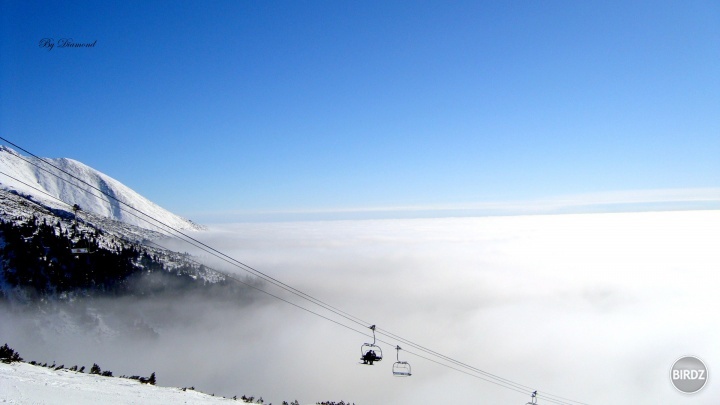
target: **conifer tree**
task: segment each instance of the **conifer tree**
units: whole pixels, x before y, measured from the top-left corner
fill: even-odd
[[[16,351],[10,348],[7,343],[3,345],[5,346],[0,347],[0,360],[5,363],[18,362],[24,361],[23,360]]]

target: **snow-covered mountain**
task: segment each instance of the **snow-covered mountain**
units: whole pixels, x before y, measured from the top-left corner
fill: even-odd
[[[53,267],[56,261],[69,270],[78,263],[65,256],[75,244],[86,243],[104,251],[83,262],[89,267],[71,271],[88,271],[99,276],[105,273],[93,273],[97,266],[103,267],[102,254],[116,255],[123,249],[133,249],[138,253],[132,268],[125,268],[126,277],[141,268],[149,270],[160,266],[177,277],[183,275],[203,283],[218,283],[226,280],[225,275],[201,265],[191,256],[162,248],[162,242],[177,235],[165,228],[153,225],[139,218],[151,217],[176,230],[198,230],[203,228],[158,206],[119,182],[79,162],[67,159],[42,159],[23,156],[9,148],[0,145],[0,220],[18,227],[26,227],[22,234],[24,242],[16,240],[14,244],[8,245],[13,236],[0,232],[0,297],[10,298],[14,302],[26,302],[29,298],[23,289],[30,280],[40,280],[32,274],[34,268]],[[24,253],[40,247],[44,253],[32,256],[35,264],[11,262],[21,256],[4,250],[21,249]],[[110,280],[94,280],[108,289],[126,283],[125,276]],[[83,287],[65,282],[65,289],[82,295],[89,292]],[[54,236],[37,237],[42,224],[52,226]],[[58,284],[40,287],[41,296],[58,289]],[[3,276],[7,272],[17,275],[18,279],[10,283]],[[78,204],[82,211],[75,217],[71,204]],[[52,240],[55,237],[67,238],[67,241]],[[135,207],[140,213],[127,207]],[[107,285],[106,281],[116,284]]]
[[[18,193],[24,196],[32,196],[33,200],[49,207],[68,211],[73,204],[79,205],[82,211],[143,228],[168,233],[149,217],[178,230],[199,230],[203,227],[162,208],[111,177],[75,160],[64,158],[55,159],[30,157],[24,156],[10,148],[0,145],[0,188]]]

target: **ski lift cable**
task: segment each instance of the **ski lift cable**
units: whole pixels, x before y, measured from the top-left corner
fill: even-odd
[[[191,259],[184,259],[186,260],[202,266],[210,271],[214,272],[253,289],[274,298],[291,305],[297,308],[346,328],[352,331],[365,335],[365,332],[353,328],[340,322],[323,315],[317,312],[304,307],[291,301],[265,290],[250,283],[244,281],[232,275],[215,269]],[[163,249],[170,250],[155,242],[151,242],[155,245]]]
[[[271,293],[231,275],[215,269],[211,267],[205,266],[205,268],[209,270],[229,278],[239,283],[254,289],[267,295],[280,300],[297,308],[330,321],[338,325],[346,328],[350,330],[369,337],[364,331],[357,330],[342,323],[324,316],[316,312]],[[482,380],[519,393],[525,394],[529,391],[510,385],[503,381],[496,381],[485,376],[477,375],[472,373],[413,352],[404,349],[407,353],[442,366]],[[548,402],[564,405],[573,405],[566,402],[561,402],[550,399],[547,399]],[[385,344],[392,345],[392,343],[378,338],[376,342],[381,342]],[[155,242],[150,243],[164,249],[168,249],[163,246]],[[194,260],[188,258],[187,260],[196,264],[202,264]]]
[[[406,339],[381,328],[377,328],[377,333],[396,339],[402,342],[426,353],[435,356],[462,367],[484,375],[490,378],[496,379],[521,389],[533,391],[534,388],[521,384],[512,381],[496,375],[459,361],[440,353]],[[543,397],[546,399],[553,398],[559,401],[561,400],[566,401],[580,405],[589,405],[585,403],[576,401],[571,399],[547,393],[543,393]]]
[[[217,257],[221,256],[235,263],[235,265],[241,267],[273,284],[313,302],[322,307],[360,325],[366,326],[369,323],[336,308],[274,278],[246,264],[223,253],[175,228],[162,222],[122,201],[72,174],[41,158],[29,151],[3,137],[0,137],[3,140],[25,152],[42,162],[90,187],[104,195],[107,198],[112,199],[147,218],[151,219],[154,223],[144,218],[132,215],[155,226],[159,225],[185,239],[185,241]],[[36,163],[19,157],[28,163],[33,165],[84,191],[87,191],[80,186],[69,181],[69,180],[38,166]],[[94,197],[100,197],[95,194],[91,193]],[[125,212],[130,212],[119,207]]]
[[[181,231],[176,229],[114,197],[68,172],[37,156],[31,152],[0,136],[0,139],[14,146],[61,172],[100,192],[107,197],[112,199],[153,221],[137,217],[151,224],[156,223],[161,225],[178,235],[186,242],[251,273],[264,280],[315,304],[348,320],[364,326],[369,323],[325,303],[266,274],[203,243]],[[520,392],[527,392],[519,388],[530,388],[525,386],[483,371],[423,347],[386,331],[384,335],[392,337],[435,356],[439,357],[465,368],[484,374],[487,378],[475,376],[489,382],[488,377],[499,381],[491,381],[492,383]],[[332,319],[316,313],[319,316],[357,332],[362,333]],[[81,187],[54,173],[49,172],[64,181],[87,192]],[[314,312],[277,296],[276,298],[307,311]],[[441,364],[436,361],[406,350],[410,354]],[[38,167],[36,163],[25,160],[25,161]],[[577,404],[585,404],[581,402],[572,401]],[[513,384],[512,387],[505,384]],[[392,343],[381,341],[387,344]],[[457,368],[445,365],[446,367]]]
[[[274,283],[280,283],[282,287],[286,287],[326,309],[361,325],[367,325],[368,321],[363,321],[358,318],[351,315],[317,299],[282,282],[266,275],[267,274],[261,272],[218,251],[175,229],[159,221],[155,220],[156,222],[160,223],[186,237],[193,241],[185,241],[192,244],[196,247],[203,248],[195,243],[200,243],[203,247],[211,249],[215,253],[220,254],[221,257],[214,255],[231,264],[237,263],[253,272],[269,278],[269,281],[266,277],[266,280]],[[444,358],[453,361],[449,357],[439,354],[407,340],[403,339],[396,335],[387,332],[385,334],[395,338],[399,338],[404,342],[424,351]],[[12,145],[19,148],[53,167],[95,189],[105,194],[102,190],[98,189],[86,182],[48,162],[34,155],[30,152],[14,144]],[[137,211],[139,211],[125,203],[111,196],[109,196],[129,207]],[[455,362],[459,365],[465,367],[469,366],[459,362]],[[500,378],[495,376],[490,373],[486,373],[493,378]],[[484,372],[476,368],[474,371]],[[26,160],[26,162],[33,164],[35,163]],[[61,176],[56,176],[61,179],[64,180]],[[141,212],[143,215],[153,218]],[[531,388],[525,386],[519,385],[525,388]],[[100,197],[94,194],[93,194],[95,197]]]
[[[337,323],[336,321],[298,305],[283,298],[251,285],[240,280],[226,273],[211,269],[213,271],[243,284],[247,285],[275,298],[317,315],[323,318],[331,321]],[[8,177],[50,197],[66,205],[71,206],[71,204],[60,199],[45,191],[3,172],[0,173]],[[232,265],[236,264],[223,257],[218,257]],[[129,211],[128,213],[140,219],[143,218],[138,217]],[[159,244],[152,242],[156,245],[164,249],[166,249]],[[51,174],[55,175],[55,174],[42,168],[39,168],[46,171]],[[91,193],[94,197],[100,197],[95,194]],[[34,164],[33,162],[25,160],[30,164]],[[342,323],[341,326],[348,327]],[[201,246],[193,245],[197,248]],[[355,331],[360,332],[355,329],[350,328]],[[76,184],[70,183],[72,185],[77,186]],[[126,240],[126,242],[133,243],[131,242]],[[61,179],[61,177],[55,176]],[[88,190],[82,190],[89,192]]]
[[[281,288],[312,302],[328,310],[346,318],[360,325],[365,326],[368,322],[352,319],[351,315],[337,309],[304,293],[274,279],[259,271],[215,250],[180,231],[150,216],[107,194],[77,177],[38,157],[30,152],[11,142],[12,145],[37,158],[37,159],[70,176],[100,192],[104,196],[100,196],[84,188],[55,173],[37,165],[35,162],[19,157],[24,161],[46,172],[95,197],[100,198],[104,197],[108,202],[111,197],[126,206],[154,220],[168,229],[177,233],[177,237],[189,244],[206,252],[226,262]],[[59,201],[71,207],[70,203],[63,201],[52,195],[17,179],[12,178]],[[146,219],[138,216],[120,206],[121,210],[139,219],[149,223]]]
[[[96,188],[96,190],[100,191],[101,195],[99,195],[72,182],[68,179],[62,177],[57,174],[38,165],[34,162],[28,160],[21,156],[17,156],[22,160],[36,167],[41,170],[46,172],[92,196],[111,203],[110,198],[107,194]],[[45,191],[5,173],[1,173],[25,185],[62,203],[75,210],[74,205],[68,202],[64,201],[53,195]],[[119,210],[157,227],[158,224],[153,224],[146,219],[140,217],[132,212],[126,210],[119,206]],[[81,181],[82,180],[64,171],[63,172]],[[59,170],[63,170],[56,167]],[[166,225],[161,223],[161,225]],[[48,164],[47,162],[43,162]]]
[[[358,333],[368,336],[365,332],[355,329],[323,315],[269,292],[250,283],[244,281],[232,275],[215,269],[190,258],[186,258],[185,260],[198,265],[202,265],[208,270],[246,286],[305,311],[337,324]],[[45,191],[6,173],[0,171],[0,174],[4,175],[57,201],[68,206],[72,206],[69,203],[64,201]],[[150,241],[149,243],[162,249],[170,250],[155,241]],[[136,244],[136,243],[120,236],[119,239],[129,244]],[[384,343],[390,344],[389,342],[381,341]]]
[[[471,372],[441,362],[408,350],[402,349],[407,353],[431,362],[470,376],[496,385],[519,393],[526,394],[531,391],[521,389],[517,387],[509,385],[505,383],[491,379],[486,376],[474,374]],[[545,397],[545,401],[561,405],[571,405],[578,404],[578,402],[565,402]],[[540,393],[538,393],[538,397],[540,397]]]
[[[460,366],[468,368],[475,372],[487,374],[485,378],[478,376],[464,370],[463,373],[488,381],[506,388],[512,389],[518,392],[526,393],[528,391],[521,388],[530,388],[523,386],[518,387],[516,383],[493,375],[476,368],[468,366],[458,361],[428,349],[421,347],[419,348],[447,361],[453,362]],[[276,295],[268,292],[251,284],[245,282],[229,274],[217,270],[207,266],[204,266],[209,270],[231,279],[237,282],[250,287],[270,296],[278,299],[305,311],[337,324],[351,330],[364,335],[369,336],[363,332],[336,321]],[[434,362],[458,371],[463,371],[453,367],[430,359],[410,351],[408,353]],[[401,337],[394,335],[395,338],[407,342],[412,346],[418,346]],[[387,344],[392,345],[393,343],[384,340],[378,339],[378,341]],[[168,249],[153,241],[152,244],[164,249]],[[186,259],[197,264],[201,263],[190,259]],[[491,378],[505,381],[494,381],[488,378]],[[382,333],[387,336],[389,333]]]
[[[379,330],[378,333],[385,335],[398,340],[414,348],[434,356],[438,357],[462,367],[486,375],[491,378],[497,379],[504,382],[515,386],[520,389],[533,389],[531,387],[516,383],[493,374],[461,362],[450,357],[405,339],[401,337],[383,330]]]
[[[151,225],[156,226],[169,231],[178,231],[173,228],[133,207],[87,182],[68,172],[37,156],[17,145],[8,141],[4,138],[0,137],[0,139],[4,140],[14,146],[36,158],[41,162],[75,179],[101,193],[101,195],[96,194],[69,180],[52,171],[40,166],[36,163],[21,156],[16,157],[35,167],[71,185],[92,196],[108,202],[114,200],[143,215],[147,218],[143,218],[136,215],[131,212],[118,207],[123,211],[136,217],[146,222]],[[62,201],[62,202],[72,207],[72,204]],[[149,221],[148,218],[152,219],[155,223]],[[58,199],[56,196],[51,197]],[[23,182],[23,184],[28,184]],[[33,188],[37,190],[34,186]]]
[[[51,194],[46,191],[36,187],[33,185],[16,178],[6,173],[0,171],[0,174],[4,175],[30,188],[55,200],[69,207],[74,210],[76,205],[74,205],[59,198]],[[68,182],[70,185],[74,186],[91,195],[98,198],[102,198],[106,196],[102,196],[95,194],[88,190],[82,188],[76,184]],[[64,179],[49,171],[43,168],[39,167],[32,162],[25,160],[26,162],[34,165],[40,169],[45,171],[52,175],[53,175],[64,181],[68,179]],[[120,206],[120,210],[134,217],[147,222],[146,220],[136,215],[132,212],[125,210]],[[129,241],[125,241],[129,243],[135,243],[130,241]],[[96,228],[94,225],[90,224],[92,227]],[[86,223],[88,221],[81,220]]]
[[[408,353],[449,368],[494,384],[525,394],[533,389],[530,387],[515,383],[511,381],[468,365],[459,361],[426,348],[418,345],[403,338],[385,331],[384,333],[378,332],[382,334],[399,340],[439,358],[470,370],[470,372],[462,370],[447,364],[440,362],[410,351],[405,350]],[[339,325],[351,330],[369,337],[366,333],[359,331],[339,322],[335,321],[306,308],[275,295],[243,281],[231,275],[206,266],[206,268],[217,273],[241,283],[296,307],[331,321]],[[547,394],[543,395],[548,402],[559,404],[585,404],[577,401],[569,402],[561,401],[552,397],[567,399],[560,397]],[[395,344],[378,338],[377,341],[390,345]],[[156,242],[151,242],[160,248],[167,249]],[[479,376],[472,373],[478,373],[483,375]],[[201,263],[187,259],[198,264]]]
[[[185,241],[210,253],[217,257],[222,256],[223,260],[230,260],[237,265],[255,273],[259,277],[293,293],[345,318],[359,324],[367,325],[367,322],[361,321],[357,318],[343,311],[341,311],[307,294],[277,280],[237,260],[230,257],[170,226],[142,212],[112,196],[108,195],[104,192],[96,187],[52,164],[4,138],[0,137],[7,142],[40,160],[42,162],[70,176],[111,198],[173,231],[187,238]],[[499,379],[520,387],[529,388],[475,368],[462,363],[401,338],[406,343],[459,365],[484,374],[491,378]],[[48,171],[62,180],[69,182],[72,185],[82,189],[81,187],[55,174]],[[33,162],[25,161],[39,167]],[[210,252],[202,247],[212,250]],[[400,337],[394,335],[395,339]]]
[[[291,305],[317,316],[359,333],[364,334],[364,332],[350,327],[337,321],[283,298],[244,281],[227,273],[215,269],[207,266],[203,265],[207,269],[251,288]],[[59,202],[60,202],[69,206],[71,205],[60,199],[45,191],[1,171],[0,174],[4,175],[22,184],[27,186],[52,198]],[[137,244],[120,236],[117,238],[129,244]],[[199,265],[203,264],[191,259],[185,259],[188,261]],[[155,245],[163,249],[170,250],[155,242],[151,242]]]
[[[267,295],[291,305],[322,318],[361,334],[365,334],[364,332],[350,327],[337,321],[283,298],[244,281],[227,273],[215,269],[204,265],[206,269],[233,280],[239,283],[254,289]],[[16,181],[29,187],[50,197],[57,201],[70,206],[68,203],[60,199],[45,191],[1,171],[0,174],[4,175]],[[121,237],[115,237],[129,244],[137,244],[120,236]],[[184,259],[190,262],[200,265],[203,264],[191,259]],[[163,249],[170,250],[155,242],[151,242],[155,245]]]
[[[213,271],[238,282],[249,286],[258,290],[264,293],[294,306],[312,313],[325,319],[339,324],[338,322],[308,309],[300,306],[283,298],[251,285],[240,280],[226,273],[211,269]],[[71,206],[71,204],[60,199],[45,191],[3,172],[0,173],[8,177],[50,197],[66,205]],[[232,265],[236,265],[236,264],[222,257],[217,257]],[[55,174],[43,168],[37,167],[53,175]],[[96,197],[101,197],[86,190],[82,190],[91,194]],[[123,210],[137,218],[142,219],[130,212]],[[159,244],[152,242],[156,245],[164,249],[166,249]],[[34,165],[32,161],[25,160],[26,162]],[[340,325],[347,328],[349,327],[341,323]],[[61,177],[56,175],[59,179],[66,180]],[[350,328],[355,331],[361,333],[360,331]],[[76,184],[70,183],[72,185],[78,187]],[[125,240],[127,243],[133,243],[129,241]],[[201,248],[200,246],[195,245],[193,246]]]
[[[407,353],[442,366],[467,375],[496,385],[519,393],[526,394],[531,391],[510,384],[504,381],[498,381],[497,378],[485,375],[479,375],[470,371],[464,370],[456,367],[414,352],[402,349]],[[568,402],[546,397],[545,401],[561,405],[574,405],[579,403],[577,402]],[[378,341],[387,344],[391,343],[378,338]],[[397,345],[396,349],[400,347]]]
[[[208,270],[214,272],[269,296],[279,300],[312,314],[355,332],[368,336],[365,332],[355,329],[335,320],[318,313],[251,284],[229,274],[222,272],[211,267],[205,266]],[[410,351],[405,350],[407,353],[463,373],[506,388],[519,392],[525,393],[525,391],[512,386],[508,386],[504,381],[500,382],[494,381],[448,365]],[[5,173],[1,172],[0,173],[50,197],[69,206],[70,204],[44,191]],[[413,346],[415,345],[398,336],[392,336]],[[378,338],[377,341],[390,345],[393,343]],[[430,350],[433,354],[446,360],[453,360],[444,356],[436,354]],[[150,243],[163,249],[168,249],[156,242]],[[196,264],[202,264],[192,259],[185,259]],[[134,243],[121,237],[119,238],[128,243],[134,244]],[[383,334],[388,335],[388,333]]]
[[[364,334],[364,332],[347,326],[316,312],[294,303],[279,296],[271,293],[231,275],[212,268],[205,265],[205,268],[237,282],[277,299],[322,318],[359,333]],[[71,205],[43,190],[35,187],[19,179],[0,171],[0,174],[4,175],[52,198],[64,204]],[[136,244],[122,237],[117,238],[129,244]],[[155,245],[163,249],[170,250],[155,242],[151,242]],[[188,261],[200,265],[202,264],[192,259],[185,259]]]
[[[32,189],[53,199],[65,205],[66,205],[72,209],[73,205],[51,194],[46,191],[36,187],[33,185],[19,179],[4,172],[0,171],[0,175],[3,175],[16,181]],[[96,228],[95,226],[85,220],[80,219],[82,222],[90,225],[91,227]],[[138,217],[132,213],[125,211],[129,214],[134,216],[139,219],[143,218]],[[135,243],[124,239],[122,239],[129,243]],[[96,197],[101,197],[94,194],[90,194]],[[87,191],[86,189],[82,191]]]
[[[105,193],[101,190],[37,156],[4,138],[0,137],[7,142],[40,160],[42,162],[72,177],[109,197],[134,210],[173,231],[189,239],[185,241],[208,252],[218,257],[218,253],[225,261],[230,260],[234,263],[253,272],[258,276],[276,285],[293,293],[313,302],[318,305],[347,319],[359,324],[368,324],[351,315],[337,309],[305,293],[287,285],[239,261],[230,257],[170,226],[164,223]],[[443,357],[457,364],[467,368],[474,369],[474,371],[483,373],[492,378],[498,378],[521,387],[529,388],[475,368],[424,348],[411,342],[401,338],[404,342],[440,357]],[[72,185],[81,188],[81,187],[53,173],[48,172],[55,175],[62,180],[67,181]],[[195,242],[212,251],[211,252],[192,242]],[[35,163],[25,160],[30,163],[38,167]],[[395,335],[394,338],[400,338]]]
[[[58,198],[47,192],[21,180],[1,171],[0,170],[0,175],[3,175],[16,181],[31,188],[52,198],[64,204],[71,206],[64,201]]]

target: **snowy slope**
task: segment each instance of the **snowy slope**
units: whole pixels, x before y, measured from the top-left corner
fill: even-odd
[[[144,384],[130,379],[87,374],[66,370],[57,370],[18,362],[10,364],[0,363],[0,403],[15,404],[72,404],[76,405],[117,404],[189,404],[193,405],[243,403],[190,390],[184,391],[178,388],[163,387]]]
[[[50,207],[66,210],[74,204],[78,204],[83,211],[144,228],[160,230],[155,226],[153,221],[146,221],[147,217],[128,207],[131,207],[163,223],[180,230],[203,229],[199,225],[163,209],[113,178],[75,160],[63,158],[58,159],[38,158],[23,156],[10,148],[0,145],[0,188],[32,196],[34,200]]]

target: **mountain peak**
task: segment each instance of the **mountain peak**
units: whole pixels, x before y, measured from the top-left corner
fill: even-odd
[[[199,230],[204,228],[164,209],[113,178],[78,161],[67,158],[39,158],[23,156],[9,147],[0,145],[0,188],[18,193],[25,196],[32,196],[34,200],[53,208],[69,210],[75,203],[84,211],[132,225],[167,233],[158,223],[164,224],[179,230]]]
[[[4,145],[0,145],[0,153],[8,153],[16,156],[20,156],[15,150],[11,148]]]

